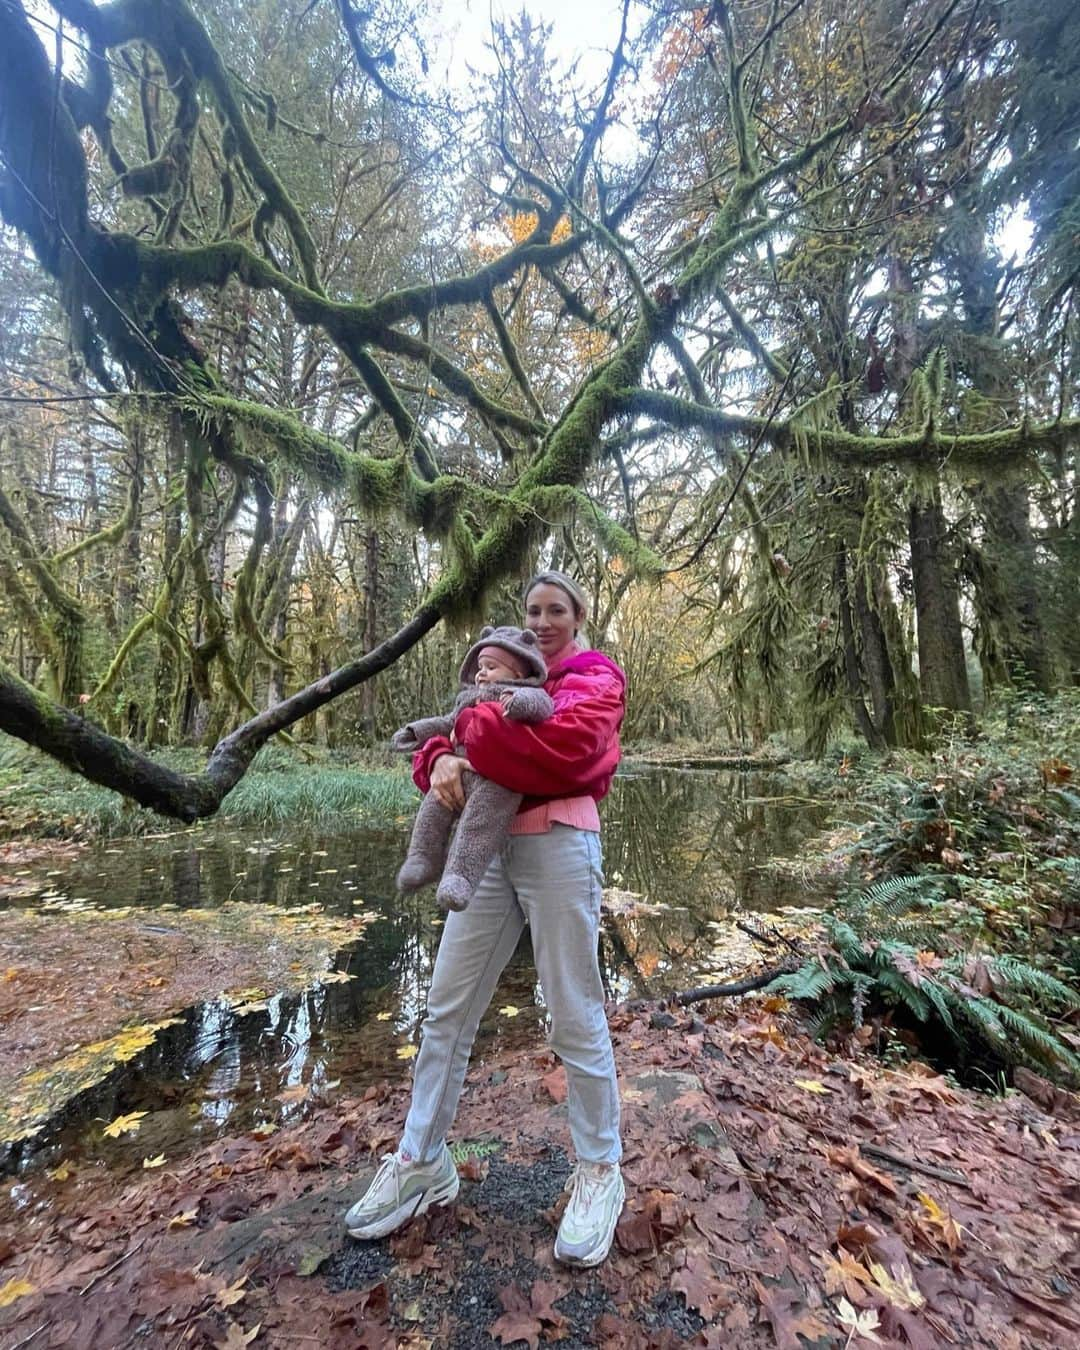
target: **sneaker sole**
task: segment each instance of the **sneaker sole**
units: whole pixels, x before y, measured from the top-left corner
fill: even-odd
[[[377,1239],[388,1235],[413,1218],[421,1216],[434,1206],[442,1206],[453,1202],[459,1193],[460,1179],[455,1171],[453,1178],[442,1185],[422,1192],[400,1206],[384,1218],[364,1226],[345,1227],[349,1236],[362,1240]]]

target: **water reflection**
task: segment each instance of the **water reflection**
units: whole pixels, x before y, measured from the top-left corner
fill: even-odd
[[[355,978],[269,999],[264,1009],[239,1013],[221,999],[195,1007],[136,1060],[69,1107],[67,1125],[52,1134],[41,1159],[74,1152],[132,1163],[162,1151],[170,1157],[225,1128],[272,1127],[316,1107],[319,1098],[336,1091],[354,1093],[410,1070],[397,1051],[417,1042],[442,922],[429,896],[397,898],[392,882],[406,844],[408,822],[389,828],[364,828],[328,837],[251,835],[213,825],[95,851],[43,879],[41,891],[25,902],[47,907],[76,902],[155,909],[152,925],[167,927],[169,908],[211,908],[228,900],[289,908],[318,902],[330,913],[350,916],[361,908],[378,916],[361,941],[339,954],[337,965]],[[770,857],[789,855],[826,822],[822,812],[784,804],[782,780],[717,772],[630,770],[620,775],[604,808],[605,867],[608,883],[672,908],[652,917],[608,918],[600,948],[605,982],[615,996],[692,984],[714,972],[716,930],[733,908],[769,910],[795,899],[762,868]],[[535,1044],[544,1016],[525,935],[480,1029],[477,1056],[493,1044]],[[137,1137],[102,1144],[99,1127],[88,1130],[84,1122],[133,1110],[149,1111]],[[497,1011],[508,1003],[523,1011],[511,1020]]]

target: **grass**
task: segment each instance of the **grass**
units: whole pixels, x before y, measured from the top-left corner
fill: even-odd
[[[326,751],[310,752],[312,762],[304,762],[299,755],[275,746],[262,749],[249,771],[224,802],[216,818],[240,826],[272,828],[288,823],[330,830],[363,821],[390,821],[412,812],[418,799],[404,762],[389,765]],[[118,794],[79,777],[46,756],[11,739],[0,737],[0,840],[18,837],[77,839],[108,838],[146,834],[177,827],[177,822],[135,805]],[[198,772],[206,762],[203,754],[195,749],[161,751],[155,758],[181,772]]]

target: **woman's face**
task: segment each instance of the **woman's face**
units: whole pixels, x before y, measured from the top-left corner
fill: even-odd
[[[536,633],[541,653],[545,658],[555,655],[573,642],[579,619],[575,612],[574,604],[568,594],[559,587],[548,583],[539,583],[530,590],[526,599],[525,626]]]

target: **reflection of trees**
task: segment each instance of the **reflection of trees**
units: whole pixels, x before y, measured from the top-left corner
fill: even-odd
[[[706,944],[702,936],[705,922],[724,918],[735,906],[752,909],[757,906],[762,864],[769,858],[795,851],[803,839],[822,824],[822,812],[772,804],[766,799],[784,794],[782,783],[755,774],[674,770],[651,770],[617,777],[604,816],[605,868],[609,884],[645,894],[650,901],[677,907],[671,912],[645,917],[616,919],[606,926],[608,979],[621,963],[630,963],[646,980],[654,974],[663,982],[666,970],[692,966]]]

